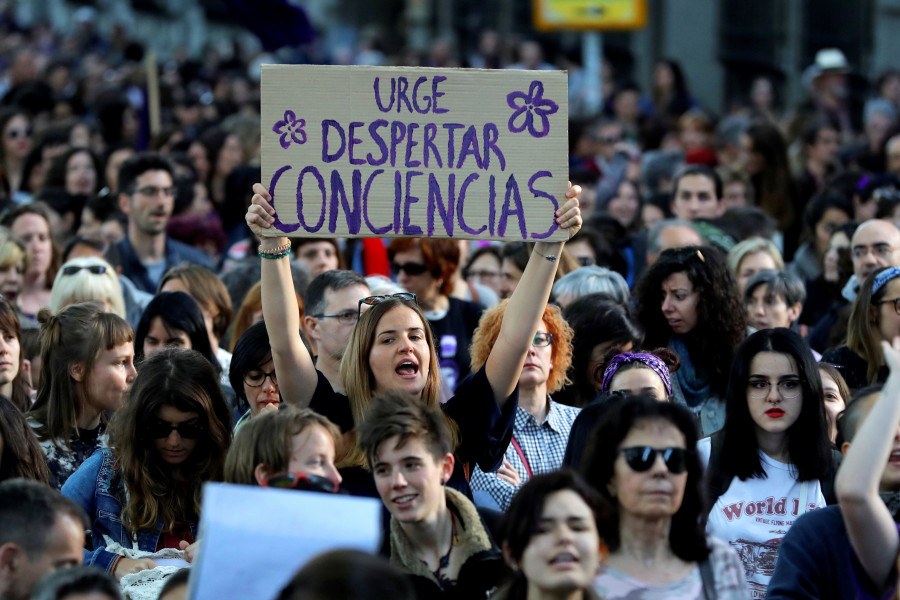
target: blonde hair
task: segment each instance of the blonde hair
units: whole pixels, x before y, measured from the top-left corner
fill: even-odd
[[[772,241],[759,237],[753,237],[742,241],[734,246],[727,254],[727,265],[732,274],[737,277],[738,271],[743,260],[750,255],[762,252],[767,253],[773,260],[776,266],[776,270],[783,270],[785,267],[784,260],[781,253]]]
[[[29,257],[22,245],[13,238],[10,230],[6,227],[0,226],[0,268],[8,268],[14,266],[21,267],[23,272],[28,269],[29,261]]]
[[[60,268],[52,285],[49,306],[51,312],[58,313],[63,307],[84,302],[94,302],[105,304],[108,311],[122,318],[126,317],[125,305],[117,274],[111,265],[101,258],[97,257],[78,257],[69,260]],[[88,267],[102,267],[106,270],[100,274],[95,274],[89,271]],[[67,276],[64,271],[69,267],[79,267],[79,271]]]
[[[374,374],[370,365],[369,358],[377,332],[377,326],[383,316],[395,308],[404,307],[415,312],[421,321],[429,351],[429,374],[420,397],[427,406],[440,407],[440,368],[434,346],[434,340],[431,328],[420,308],[414,304],[408,304],[396,298],[389,298],[373,306],[363,313],[352,333],[341,363],[341,378],[349,401],[355,425],[363,422],[370,407],[371,399],[379,393],[388,393],[392,390],[376,390]],[[338,466],[362,466],[366,464],[365,456],[354,441],[353,447]],[[454,422],[453,431],[457,430]]]
[[[558,307],[548,304],[544,310],[542,318],[552,336],[552,368],[547,379],[547,391],[552,394],[571,382],[566,375],[572,363],[573,354],[572,343],[575,333],[562,316]],[[508,298],[484,312],[474,333],[470,351],[472,372],[482,368],[498,338],[504,314],[508,303]]]
[[[334,441],[336,451],[340,447],[341,437],[339,429],[327,418],[309,409],[302,409],[289,405],[281,410],[255,416],[241,428],[235,437],[226,457],[224,469],[224,482],[251,485],[258,485],[253,473],[258,465],[266,465],[273,473],[288,471],[291,456],[292,438],[312,426],[319,426],[325,429]]]

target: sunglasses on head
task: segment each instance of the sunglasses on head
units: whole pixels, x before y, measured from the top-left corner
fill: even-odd
[[[416,294],[409,292],[403,292],[395,294],[371,296],[361,299],[358,304],[358,316],[361,315],[361,309],[363,305],[370,306],[374,306],[391,298],[396,298],[404,302],[409,303],[417,304]]]
[[[172,424],[168,422],[158,420],[146,426],[146,432],[149,438],[154,439],[164,439],[169,437],[172,431],[178,432],[179,436],[184,439],[195,439],[205,432],[205,428],[196,421],[189,421],[176,424]]]
[[[260,486],[281,489],[297,489],[303,491],[315,491],[329,493],[337,493],[340,487],[333,481],[325,477],[303,473],[290,473],[286,474],[273,476],[264,480]]]
[[[651,469],[655,462],[658,454],[661,454],[664,462],[669,472],[673,474],[680,474],[685,472],[687,468],[686,459],[689,450],[681,448],[667,448],[659,449],[646,446],[638,446],[634,447],[622,448],[617,451],[624,455],[626,462],[631,469],[636,472],[645,472]]]
[[[81,270],[87,270],[91,273],[97,275],[105,274],[107,267],[103,265],[91,265],[89,266],[65,266],[62,270],[63,275],[69,276],[75,274]]]
[[[417,276],[425,273],[428,269],[426,265],[422,263],[412,262],[400,263],[392,262],[390,266],[393,273],[397,274],[402,271],[411,276]]]

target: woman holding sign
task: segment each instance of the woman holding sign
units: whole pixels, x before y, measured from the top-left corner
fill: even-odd
[[[262,260],[262,300],[276,371],[285,401],[304,407],[308,406],[328,417],[346,434],[365,418],[371,398],[379,393],[400,392],[420,398],[428,405],[439,406],[439,369],[432,332],[412,293],[359,299],[359,319],[342,360],[342,378],[347,395],[335,393],[325,377],[318,372],[301,339],[298,314],[287,309],[294,300],[288,257],[289,239],[262,235],[275,222],[270,193],[258,183],[245,220],[262,242],[259,250]],[[563,242],[537,242],[518,287],[508,303],[497,341],[481,370],[460,384],[454,397],[441,406],[458,438],[456,469],[448,484],[469,493],[463,470],[463,463],[476,463],[486,472],[494,471],[501,462],[510,437],[517,405],[517,383],[549,297]],[[362,469],[366,459],[352,437],[340,463],[345,488],[354,493],[377,496],[371,476]],[[569,238],[580,229],[582,221],[577,198],[580,188],[575,185],[566,192],[567,201],[555,212],[555,224],[569,232]]]

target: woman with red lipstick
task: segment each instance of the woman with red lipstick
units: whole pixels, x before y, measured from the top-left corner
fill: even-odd
[[[267,237],[262,233],[276,222],[270,194],[258,183],[245,219],[260,240],[263,308],[269,333],[275,367],[284,398],[300,406],[308,406],[326,416],[346,433],[363,421],[372,397],[380,393],[401,393],[420,399],[430,407],[441,406],[460,442],[454,472],[448,484],[468,493],[463,464],[476,463],[488,472],[498,469],[510,438],[517,405],[517,383],[547,303],[564,242],[537,242],[518,287],[507,305],[500,334],[482,369],[461,383],[452,399],[441,405],[439,365],[431,327],[412,294],[370,297],[360,301],[360,316],[343,357],[341,368],[346,396],[334,392],[323,375],[318,372],[300,336],[298,314],[287,308],[294,305],[294,290],[289,267],[287,238]],[[375,495],[371,478],[364,470],[365,457],[355,444],[338,466],[358,469],[355,484],[343,470],[346,487],[353,493]],[[556,225],[574,235],[582,224],[577,197],[580,187],[568,188],[565,202],[554,214]]]
[[[166,548],[188,550],[188,561],[196,541],[203,482],[222,480],[226,454],[232,438],[229,410],[217,381],[218,377],[208,360],[193,350],[167,349],[143,361],[126,407],[116,413],[110,425],[110,447],[95,452],[65,483],[61,492],[83,507],[92,520],[93,550],[85,553],[85,563],[94,565],[119,578],[126,574],[157,566],[151,559],[127,558],[106,550],[109,540],[125,547],[151,553]]]
[[[824,408],[822,386],[817,364],[809,348],[798,334],[785,328],[759,330],[746,339],[737,350],[731,371],[726,406],[726,420],[724,429],[712,437],[700,441],[697,448],[707,466],[710,513],[708,531],[737,548],[743,562],[750,590],[757,597],[763,597],[772,574],[781,538],[800,515],[826,505],[826,496],[833,496],[834,467]]]
[[[581,473],[606,502],[610,513],[598,522],[599,533],[610,553],[593,582],[594,590],[607,600],[623,600],[639,598],[746,600],[748,596],[740,561],[728,544],[710,536],[704,531],[706,522],[702,488],[703,472],[695,450],[697,430],[690,412],[683,406],[644,395],[611,400],[599,421],[580,467]]]
[[[738,294],[736,285],[721,251],[712,247],[689,246],[664,251],[653,265],[649,267],[637,284],[635,295],[638,320],[646,332],[644,347],[668,347],[678,355],[681,367],[673,375],[671,401],[686,405],[695,416],[702,436],[709,435],[723,427],[725,413],[723,400],[728,382],[728,369],[735,349],[746,333],[745,317],[746,311]]]

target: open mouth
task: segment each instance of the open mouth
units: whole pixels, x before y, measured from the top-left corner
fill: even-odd
[[[562,553],[553,557],[550,561],[549,565],[561,565],[574,564],[578,562],[578,560],[573,554],[569,553]]]
[[[414,501],[417,496],[416,494],[407,494],[409,495],[400,496],[393,499],[394,504],[401,508],[407,508]]]
[[[892,451],[888,459],[888,463],[895,466],[900,466],[900,447]]]
[[[395,370],[397,374],[404,378],[415,378],[419,370],[418,365],[413,361],[408,359],[403,361],[397,366]]]

